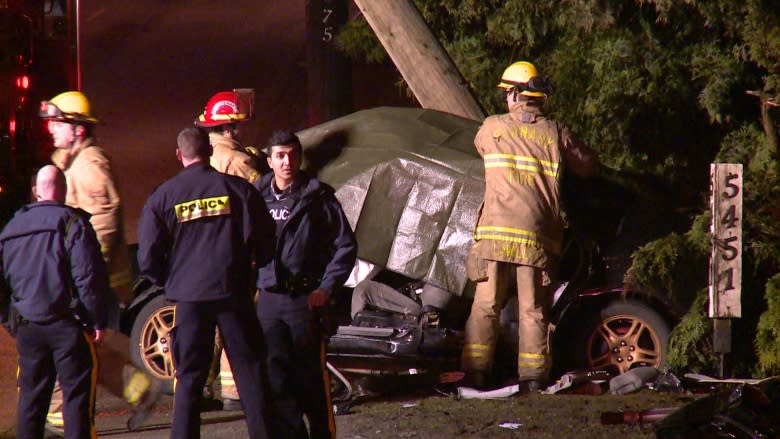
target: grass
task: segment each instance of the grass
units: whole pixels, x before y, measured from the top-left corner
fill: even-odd
[[[561,439],[571,438],[604,439],[654,438],[655,434],[651,425],[601,425],[601,414],[605,412],[619,412],[625,410],[635,410],[640,411],[655,408],[680,407],[694,400],[693,395],[662,393],[649,390],[627,395],[551,395],[533,394],[501,400],[460,400],[450,397],[431,395],[368,401],[353,406],[350,414],[337,417],[339,428],[338,438],[349,439],[384,438],[388,437],[437,439],[452,438],[538,438]],[[521,424],[517,429],[505,428],[499,425],[506,422]]]

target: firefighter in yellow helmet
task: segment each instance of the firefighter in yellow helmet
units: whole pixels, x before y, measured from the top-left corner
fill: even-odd
[[[129,305],[133,298],[129,257],[124,235],[121,199],[109,157],[103,149],[95,144],[94,129],[97,120],[93,115],[90,103],[84,94],[78,91],[67,91],[41,103],[40,116],[48,122],[55,149],[51,158],[52,162],[65,173],[67,184],[66,204],[83,210],[90,214],[90,222],[96,233],[108,271],[111,290],[106,299],[109,305],[109,317],[105,340],[98,348],[98,357],[100,364],[98,382],[106,386],[112,393],[127,400],[133,408],[133,414],[127,424],[132,428],[137,428],[145,419],[159,396],[159,382],[131,364],[129,357],[129,338],[119,331],[119,315],[122,307]],[[47,428],[56,431],[62,426],[61,404],[56,401],[62,397],[58,391],[53,398],[47,420]]]
[[[461,362],[466,375],[466,384],[483,388],[489,386],[499,326],[500,311],[510,294],[509,289],[513,284],[517,287],[519,322],[517,377],[522,391],[533,391],[544,385],[549,378],[551,362],[548,344],[548,313],[551,305],[549,291],[552,271],[560,254],[564,225],[561,213],[559,184],[565,167],[579,175],[589,175],[598,169],[598,160],[595,152],[571,136],[566,126],[543,116],[542,107],[551,89],[546,79],[539,75],[535,66],[527,61],[519,61],[506,68],[498,85],[504,92],[509,113],[487,117],[475,137],[475,147],[484,160],[486,185],[483,203],[475,231],[475,243],[468,256],[467,265],[470,278],[477,282],[475,296],[465,330],[465,341]]]

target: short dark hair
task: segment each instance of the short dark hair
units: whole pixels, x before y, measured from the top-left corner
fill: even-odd
[[[189,159],[193,159],[197,157],[204,158],[208,158],[211,154],[211,146],[209,142],[208,134],[202,129],[197,127],[186,127],[180,131],[177,137],[177,146],[181,153],[182,157]]]
[[[274,146],[286,145],[293,146],[298,153],[302,153],[302,145],[297,135],[292,130],[277,130],[270,137],[266,145],[265,152],[267,156],[271,157],[271,148]]]

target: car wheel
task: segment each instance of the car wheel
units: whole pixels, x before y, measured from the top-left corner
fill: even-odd
[[[596,323],[591,325],[589,330],[583,333],[587,336],[583,347],[585,364],[588,369],[616,369],[621,373],[640,366],[662,367],[665,361],[667,343],[670,332],[669,326],[659,313],[644,303],[634,300],[621,300],[612,302],[599,311],[599,317]]]
[[[171,394],[173,390],[174,367],[172,356],[172,349],[170,331],[173,327],[174,313],[174,306],[166,300],[164,296],[160,295],[147,302],[139,312],[133,323],[131,334],[131,359],[135,364],[163,382],[163,390]]]

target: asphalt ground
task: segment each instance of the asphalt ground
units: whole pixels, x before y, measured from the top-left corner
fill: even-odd
[[[121,399],[114,396],[99,386],[97,394],[97,405],[96,424],[99,437],[132,438],[169,438],[173,401],[171,395],[163,395],[147,421],[141,428],[133,432],[128,431],[126,424],[130,414],[129,406]],[[4,330],[0,330],[0,402],[0,439],[15,438],[15,422],[17,397],[16,380],[17,358],[15,342]],[[207,412],[202,415],[202,438],[239,438],[247,436],[243,412],[239,411],[230,412],[221,411],[217,412]]]

